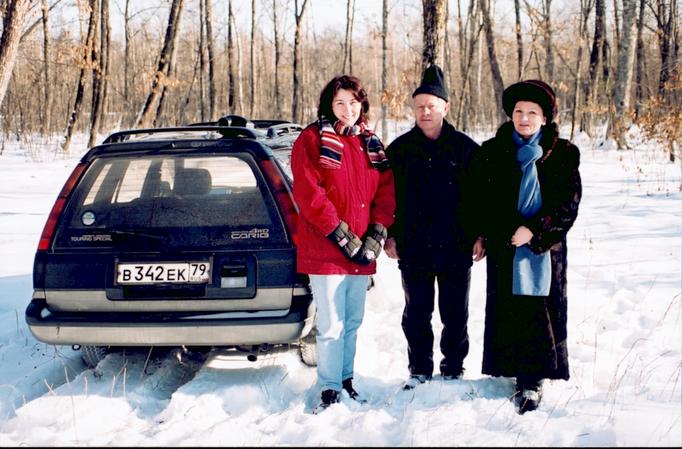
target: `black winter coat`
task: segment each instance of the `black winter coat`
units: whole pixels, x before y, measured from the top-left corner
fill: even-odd
[[[389,230],[389,237],[395,238],[400,259],[400,268],[408,267],[421,270],[436,271],[470,267],[472,262],[472,246],[476,236],[469,219],[472,215],[468,195],[463,192],[473,152],[480,146],[466,135],[458,131],[445,120],[441,134],[437,140],[428,139],[417,126],[394,140],[388,147],[386,152],[394,175],[396,198],[395,222]]]
[[[567,289],[566,268],[567,258],[566,235],[576,219],[582,192],[579,170],[580,154],[578,148],[567,140],[559,138],[556,124],[543,125],[541,143],[543,155],[536,163],[542,198],[542,208],[535,216],[525,220],[517,211],[521,171],[516,160],[516,148],[512,140],[513,122],[508,122],[500,127],[495,137],[484,142],[473,163],[474,178],[481,207],[479,225],[486,239],[487,263],[487,294],[482,373],[490,375],[516,377],[520,376],[555,379],[569,379],[567,344]],[[518,296],[512,294],[512,265],[515,249],[509,242],[519,225],[526,225],[534,234],[529,246],[535,253],[550,251],[552,274],[550,292],[547,297]]]

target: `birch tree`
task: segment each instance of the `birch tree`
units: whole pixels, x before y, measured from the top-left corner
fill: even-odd
[[[636,22],[635,18],[637,5],[636,0],[623,0],[623,10],[621,37],[622,41],[619,47],[618,58],[612,95],[611,118],[610,122],[611,126],[611,133],[615,138],[619,147],[623,149],[627,147],[625,140],[625,113],[630,109],[630,95],[633,72],[633,64],[635,48],[636,30],[635,31]]]
[[[34,2],[30,0],[4,0],[4,10],[2,35],[0,35],[0,104],[2,104],[16,60],[22,30],[26,17],[27,12]]]

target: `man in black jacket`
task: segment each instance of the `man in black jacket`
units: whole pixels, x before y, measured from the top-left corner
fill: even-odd
[[[433,370],[433,344],[434,338],[431,321],[434,308],[435,282],[438,282],[438,305],[443,328],[439,346],[444,357],[440,364],[440,372],[444,379],[460,378],[463,372],[463,362],[469,350],[467,326],[470,270],[473,261],[481,260],[485,253],[482,239],[478,239],[474,224],[471,196],[467,191],[467,170],[473,152],[480,146],[445,120],[449,109],[448,94],[440,67],[432,65],[425,70],[420,86],[412,94],[417,125],[393,141],[386,150],[394,174],[397,204],[395,221],[389,231],[385,247],[386,255],[399,261],[405,298],[402,327],[407,340],[410,377],[403,388],[410,389],[432,378]]]

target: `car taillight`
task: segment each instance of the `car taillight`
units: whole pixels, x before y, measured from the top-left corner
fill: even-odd
[[[263,160],[262,165],[263,171],[282,213],[283,213],[285,222],[295,246],[297,243],[297,235],[296,231],[297,227],[298,209],[293,199],[293,194],[291,190],[273,161],[269,160]]]
[[[38,245],[38,251],[45,251],[49,249],[59,218],[63,210],[67,200],[76,183],[79,179],[84,171],[87,167],[87,164],[83,163],[79,163],[74,169],[61,190],[52,208],[45,225]]]

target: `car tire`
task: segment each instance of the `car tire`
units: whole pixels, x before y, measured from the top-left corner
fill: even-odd
[[[90,368],[95,368],[101,360],[102,361],[109,353],[111,349],[107,346],[81,346],[81,357],[84,363]]]
[[[315,327],[309,332],[309,334],[299,340],[299,347],[300,355],[301,359],[304,364],[312,367],[317,366],[317,348],[316,337],[317,331]]]

